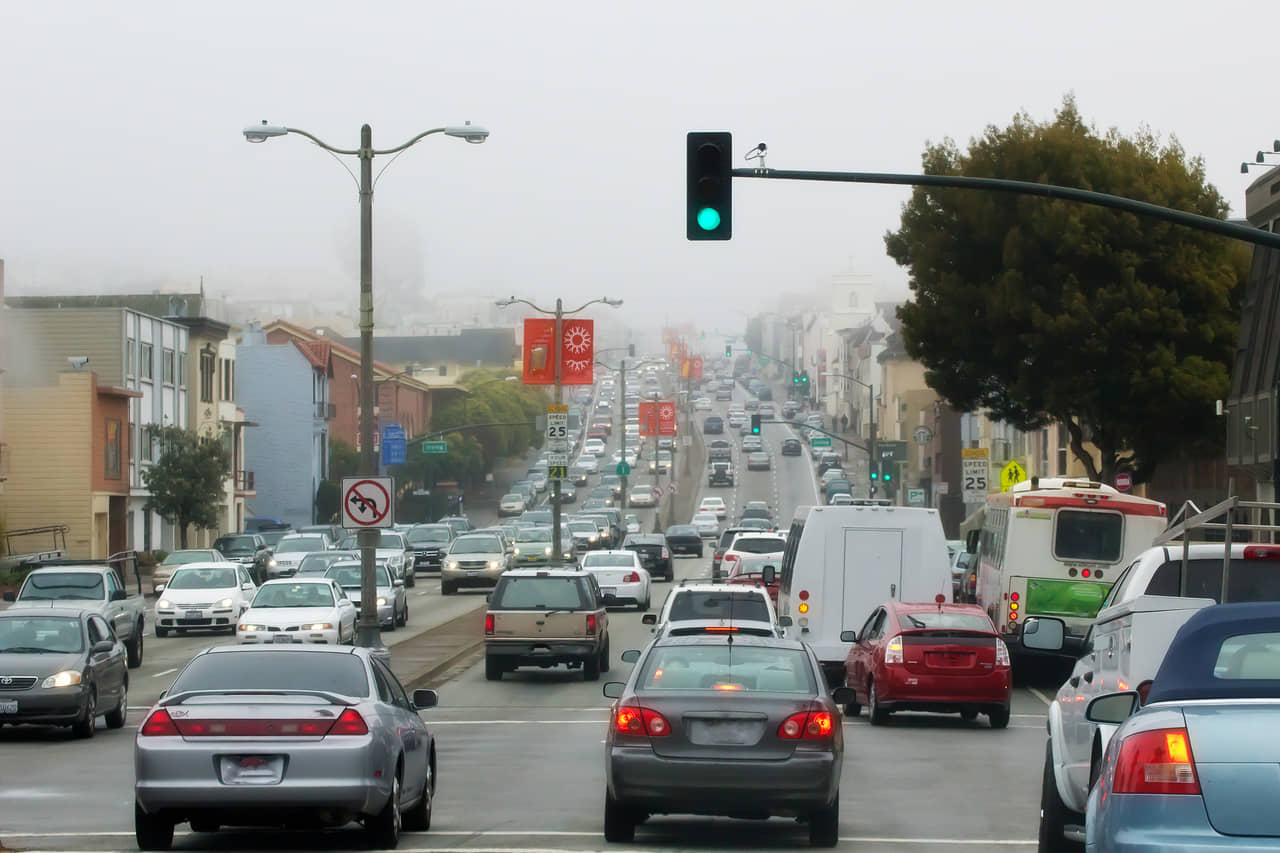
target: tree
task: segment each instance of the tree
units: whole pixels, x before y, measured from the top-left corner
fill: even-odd
[[[342,478],[354,476],[360,473],[360,455],[351,444],[340,438],[330,436],[329,447],[329,480],[340,482]]]
[[[207,529],[216,528],[221,522],[221,512],[226,479],[230,473],[230,457],[223,434],[200,435],[177,426],[147,425],[146,429],[160,447],[159,457],[142,472],[143,483],[151,493],[147,507],[178,527],[180,547],[184,549],[188,547],[188,527],[192,525]]]
[[[1057,422],[1069,429],[1071,449],[1094,480],[1111,481],[1117,471],[1130,471],[1138,483],[1149,480],[1157,464],[1217,436],[1213,402],[1226,396],[1238,325],[1237,306],[1249,260],[1246,248],[1223,237],[1096,206],[1012,194],[918,187],[903,208],[900,229],[885,235],[887,253],[909,270],[913,298],[899,309],[906,351],[925,365],[927,383],[959,411],[988,410],[992,418],[1029,430]],[[1082,121],[1072,97],[1067,97],[1051,122],[1037,123],[1023,112],[1004,129],[991,126],[962,153],[951,139],[925,148],[923,172],[1013,179],[1086,188],[1219,218],[1227,216],[1228,204],[1206,180],[1202,160],[1187,157],[1175,138],[1164,143],[1146,128],[1130,139],[1113,129],[1101,135]]]

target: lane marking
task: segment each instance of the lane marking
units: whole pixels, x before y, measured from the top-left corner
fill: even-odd
[[[174,667],[151,675],[150,677],[155,678],[161,677],[166,675],[177,671],[178,667]]]
[[[1033,687],[1028,687],[1027,690],[1044,702],[1046,706],[1052,707],[1053,702],[1040,691]]]

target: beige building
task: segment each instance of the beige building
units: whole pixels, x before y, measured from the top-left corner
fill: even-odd
[[[929,452],[929,444],[933,437],[932,429],[933,413],[939,396],[926,385],[924,365],[909,358],[901,345],[901,335],[893,335],[879,358],[882,385],[877,390],[877,436],[879,440],[903,441],[906,445],[906,458],[896,466],[895,476],[898,484],[894,493],[899,504],[907,504],[910,493],[921,495],[918,505],[928,505],[932,478],[932,462]]]

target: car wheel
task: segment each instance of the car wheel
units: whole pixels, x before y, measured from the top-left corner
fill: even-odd
[[[164,638],[168,636],[169,630],[166,628],[161,627],[157,625],[154,630],[155,630],[155,636],[158,638]],[[233,630],[234,632],[234,625]]]
[[[407,626],[408,610],[407,601],[401,613],[400,622],[400,626]]]
[[[386,804],[382,810],[365,821],[365,830],[370,845],[378,850],[393,849],[398,845],[402,824],[402,817],[400,809],[400,771],[398,767],[396,772],[392,777],[392,788]]]
[[[1066,825],[1070,823],[1084,825],[1084,816],[1069,809],[1060,798],[1053,770],[1052,741],[1046,741],[1044,768],[1043,772],[1038,841],[1038,852],[1043,853],[1075,853],[1083,849],[1081,844],[1065,838],[1064,834]]]
[[[611,793],[606,792],[606,797],[604,821],[604,834],[606,842],[615,843],[629,843],[634,841],[636,823],[633,813],[613,797]]]
[[[486,680],[491,681],[500,681],[502,677],[504,669],[499,660],[493,657],[486,657],[485,662],[485,672]]]
[[[75,737],[85,739],[93,737],[95,733],[97,712],[96,701],[96,688],[90,685],[86,699],[83,714],[72,726]]]
[[[839,839],[839,792],[837,791],[833,801],[828,805],[811,813],[809,817],[809,824],[810,846],[815,847],[835,848]]]
[[[453,595],[455,591],[455,587],[451,584],[442,581],[441,586],[441,595],[446,596]]]
[[[610,671],[611,664],[610,659],[610,645],[607,638],[600,655],[600,671],[606,673]]]
[[[143,636],[144,624],[140,619],[135,626],[132,639],[130,643],[126,643],[127,659],[128,668],[135,669],[141,666],[143,661],[144,647],[144,640]]]
[[[389,623],[382,630],[388,633],[395,631],[398,624],[398,618],[393,611],[393,616]]]
[[[414,588],[416,585],[416,571],[411,568],[405,572],[405,586],[409,588]]]
[[[598,681],[601,673],[601,658],[597,655],[592,655],[583,660],[584,681]]]
[[[434,770],[430,760],[427,766],[423,783],[423,793],[416,804],[404,813],[403,825],[406,830],[423,832],[429,830],[431,825],[434,782]]]
[[[172,845],[174,830],[174,823],[160,814],[151,815],[145,812],[139,804],[135,801],[135,835],[137,846],[144,851],[154,851],[169,850]]]
[[[105,715],[105,721],[108,728],[113,729],[119,729],[123,727],[126,721],[128,692],[128,683],[126,679],[122,686],[122,692],[117,707]]]
[[[700,558],[704,557],[704,549],[700,547],[697,551],[697,552],[696,556]]]
[[[1010,708],[1006,706],[996,709],[992,709],[987,714],[991,728],[996,729],[1002,729],[1007,728],[1010,720]]]
[[[888,722],[889,712],[880,704],[875,681],[871,680],[868,690],[868,712],[870,723],[875,726],[883,725]]]

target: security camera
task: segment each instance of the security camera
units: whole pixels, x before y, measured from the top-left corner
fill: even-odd
[[[91,359],[87,356],[72,356],[67,358],[68,363],[74,370],[80,370],[88,364]]]

